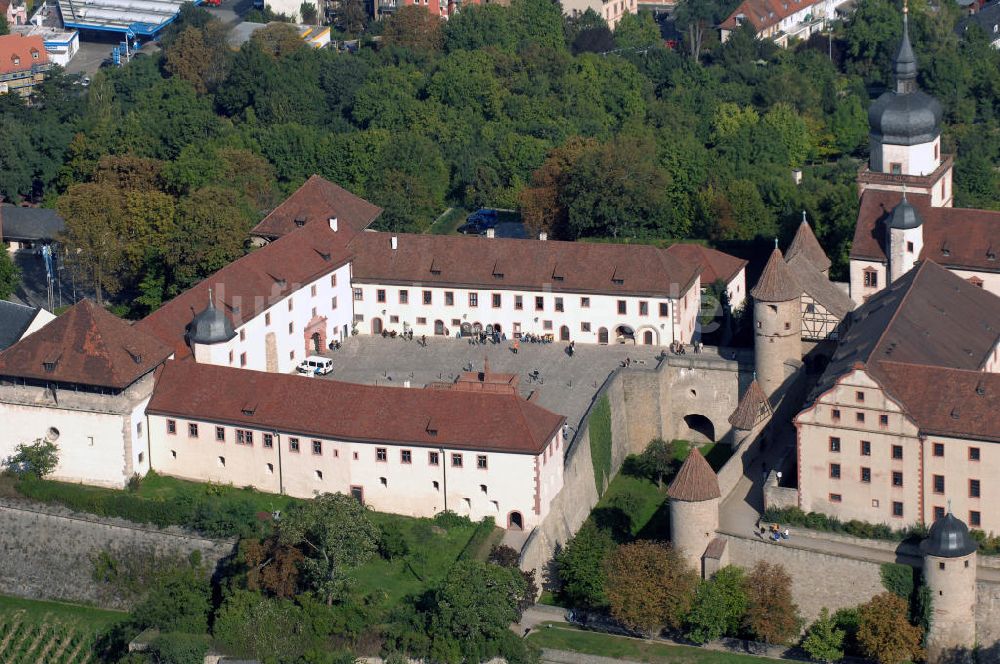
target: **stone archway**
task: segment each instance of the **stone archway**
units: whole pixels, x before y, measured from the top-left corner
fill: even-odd
[[[327,321],[326,317],[317,316],[310,320],[304,330],[305,348],[306,355],[321,353],[326,346],[326,333]]]
[[[687,431],[681,434],[682,437],[693,442],[699,443],[708,442],[716,442],[716,438],[715,427],[712,421],[704,415],[695,413],[686,415],[682,418],[687,430]]]
[[[659,340],[659,332],[655,328],[646,326],[638,329],[635,334],[636,342],[645,345],[653,346],[660,345]]]
[[[508,515],[508,520],[507,528],[511,530],[523,531],[524,526],[522,514],[518,511],[511,511]]]
[[[598,331],[598,343],[601,344],[605,344],[605,345],[609,343],[609,336],[607,328],[601,327]]]
[[[383,330],[383,324],[381,318],[376,317],[372,319],[371,324],[371,334],[374,336],[380,335]]]
[[[570,332],[568,326],[564,325],[560,327],[559,337],[560,341],[566,342],[570,341]]]

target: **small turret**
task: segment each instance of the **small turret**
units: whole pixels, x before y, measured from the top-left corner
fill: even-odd
[[[231,322],[224,312],[216,308],[212,291],[209,288],[209,299],[207,307],[196,315],[189,326],[187,337],[197,362],[212,363],[210,346],[227,342],[235,337],[236,333]]]
[[[697,448],[693,448],[667,491],[670,501],[671,540],[674,547],[696,571],[703,575],[702,557],[719,526],[719,505],[721,494],[716,474]]]
[[[904,190],[902,199],[891,212],[887,222],[886,253],[889,259],[888,272],[889,283],[893,282],[911,269],[919,258],[923,245],[923,221],[919,213],[909,201]]]
[[[754,378],[741,398],[737,407],[727,420],[733,427],[733,438],[732,447],[734,451],[746,440],[752,430],[761,423],[772,417],[773,411],[766,395],[755,378]]]
[[[786,264],[776,240],[775,247],[759,280],[750,293],[754,300],[755,366],[758,381],[765,394],[773,401],[791,372],[786,370],[786,364],[790,361],[800,361],[802,356],[801,339],[801,287]]]
[[[952,514],[949,507],[948,513],[933,524],[920,548],[924,556],[923,571],[925,581],[931,593],[932,614],[926,639],[927,661],[931,663],[942,661],[944,655],[963,651],[970,656],[976,642],[976,603],[977,599],[976,564],[977,542],[972,538],[966,525]]]

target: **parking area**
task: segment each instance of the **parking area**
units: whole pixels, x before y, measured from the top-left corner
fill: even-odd
[[[409,380],[412,387],[422,387],[435,382],[453,382],[462,371],[482,369],[485,361],[489,360],[491,372],[519,374],[522,396],[535,392],[539,405],[567,417],[567,422],[575,431],[596,390],[610,374],[627,360],[632,367],[652,369],[657,366],[657,357],[664,349],[659,347],[626,345],[606,346],[577,345],[573,358],[566,354],[566,343],[535,344],[522,342],[518,354],[512,353],[508,343],[471,345],[464,339],[427,338],[425,348],[418,337],[411,341],[365,336],[349,338],[340,349],[324,354],[333,360],[334,368],[327,378],[356,383],[402,386]]]

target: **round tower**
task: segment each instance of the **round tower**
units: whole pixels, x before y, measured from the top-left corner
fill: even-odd
[[[970,653],[976,642],[975,606],[976,602],[976,552],[979,546],[971,536],[966,525],[949,511],[947,515],[936,521],[930,529],[927,537],[921,544],[924,579],[931,593],[932,614],[930,627],[926,637],[927,661],[932,663],[940,661],[945,653],[966,651]]]
[[[757,379],[765,394],[773,401],[792,371],[785,369],[788,361],[800,361],[802,356],[801,325],[801,288],[793,276],[776,244],[761,277],[749,294],[753,297],[755,366]]]
[[[681,555],[700,575],[704,575],[702,557],[709,544],[714,538],[719,525],[719,506],[721,495],[717,476],[698,449],[694,447],[667,491],[670,501],[670,523],[672,544]]]
[[[887,222],[886,253],[888,257],[888,279],[890,283],[899,278],[913,267],[921,253],[923,244],[923,220],[915,208],[909,202],[904,191],[902,199],[892,211]]]
[[[188,328],[187,337],[196,361],[200,363],[213,364],[228,364],[228,358],[223,356],[226,352],[222,344],[234,338],[236,334],[231,322],[224,312],[216,308],[212,292],[209,288],[209,300],[206,308],[195,316]]]
[[[770,418],[773,413],[770,403],[755,377],[741,398],[736,408],[727,420],[733,426],[731,447],[735,453],[748,438],[753,429]]]

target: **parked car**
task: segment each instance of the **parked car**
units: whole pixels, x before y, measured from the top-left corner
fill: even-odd
[[[319,375],[324,375],[330,373],[333,368],[331,359],[318,356],[309,356],[296,367],[299,373]]]
[[[473,213],[468,216],[465,223],[458,228],[459,233],[470,234],[480,234],[491,228],[495,228],[499,222],[498,212],[496,210],[483,208]]]

